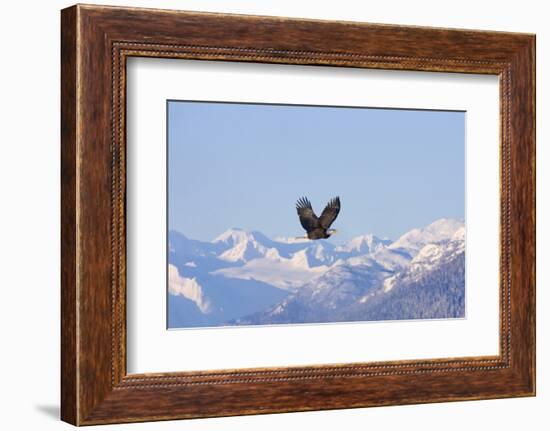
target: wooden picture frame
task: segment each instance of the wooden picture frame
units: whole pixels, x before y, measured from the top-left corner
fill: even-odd
[[[535,395],[535,36],[527,34],[414,27],[129,8],[77,5],[61,11],[62,86],[61,101],[62,234],[61,419],[72,424],[82,425],[406,404],[526,396]],[[135,56],[403,70],[491,74],[500,76],[501,161],[500,280],[500,354],[495,356],[236,370],[142,374],[126,374],[125,185],[125,64],[129,56]]]

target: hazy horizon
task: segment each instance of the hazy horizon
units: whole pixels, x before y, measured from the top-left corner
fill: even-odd
[[[224,233],[230,230],[243,231],[253,233],[259,233],[268,237],[271,241],[286,243],[284,240],[292,239],[297,237],[291,236],[278,236],[272,237],[259,230],[255,229],[249,230],[241,228],[237,226],[233,226],[225,229],[209,239],[201,239],[188,235],[188,234],[177,229],[169,229],[169,232],[176,232],[183,235],[189,239],[194,240],[198,240],[204,242],[212,242]],[[340,245],[345,243],[354,238],[371,234],[382,240],[386,240],[395,241],[405,234],[416,228],[422,229],[440,220],[454,220],[460,222],[465,223],[464,219],[448,217],[441,217],[425,225],[414,227],[402,233],[395,237],[390,237],[378,235],[376,232],[366,232],[354,236],[340,242],[338,233],[334,234],[330,239],[335,245]],[[304,242],[311,241],[304,238]],[[325,239],[320,241],[326,241]]]

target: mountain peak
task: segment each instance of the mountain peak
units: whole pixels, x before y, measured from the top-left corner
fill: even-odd
[[[423,228],[416,228],[409,231],[403,235],[388,247],[392,249],[404,249],[413,254],[415,254],[427,244],[441,242],[439,241],[450,240],[462,228],[464,228],[464,222],[462,221],[450,218],[442,218],[435,221]]]
[[[454,234],[453,233],[452,240],[459,241],[464,241],[465,239],[466,232],[465,231],[465,226],[461,226]]]
[[[334,249],[339,252],[346,252],[354,254],[368,254],[373,253],[377,250],[385,246],[389,245],[392,241],[385,239],[381,239],[370,232],[369,234],[361,235],[353,238],[344,244]]]
[[[247,240],[252,238],[251,233],[242,229],[238,228],[230,228],[225,231],[214,239],[212,242],[215,243],[222,242],[235,244],[235,243]]]
[[[432,232],[438,232],[441,236],[446,234],[451,236],[459,229],[465,225],[463,221],[451,218],[441,218],[436,220],[423,229]]]
[[[337,247],[328,241],[285,241],[278,238],[273,240],[259,232],[236,228],[228,229],[213,240],[209,242],[189,239],[172,230],[169,237],[169,290],[171,307],[182,307],[179,314],[196,326],[210,322],[214,327],[235,318],[239,324],[320,322],[325,321],[345,321],[349,318],[364,317],[363,308],[369,307],[368,321],[392,317],[421,316],[414,307],[428,304],[433,316],[460,316],[460,294],[463,290],[465,222],[448,218],[439,219],[424,227],[410,230],[393,243],[388,239],[382,239],[370,233],[358,236]],[[386,304],[385,295],[397,296],[402,295],[404,299],[398,310],[404,309],[408,314],[387,314],[396,310],[386,307],[384,313],[373,308],[377,303]],[[450,308],[449,314],[439,309],[441,294],[446,294],[440,286],[448,286],[459,293],[444,300],[443,305]],[[458,305],[456,314],[450,309]],[[446,277],[446,271],[452,273],[452,277]]]

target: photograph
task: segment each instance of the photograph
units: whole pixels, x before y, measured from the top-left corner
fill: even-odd
[[[332,106],[167,100],[167,329],[269,325],[284,325],[436,319],[460,319],[466,317],[465,126],[465,111],[345,106]]]

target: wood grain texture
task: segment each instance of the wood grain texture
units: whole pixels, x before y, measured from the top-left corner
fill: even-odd
[[[229,415],[283,412],[535,395],[535,201],[534,84],[535,40],[534,35],[275,18],[80,5],[62,10],[62,419],[76,425]],[[495,74],[500,76],[501,132],[501,321],[500,356],[278,368],[127,375],[125,341],[126,273],[125,250],[126,58],[137,56],[369,68]]]
[[[62,14],[61,29],[61,163],[61,251],[62,258],[61,275],[61,312],[62,316],[61,325],[61,416],[63,420],[72,423],[77,422],[78,399],[77,390],[77,377],[78,371],[76,346],[77,342],[76,255],[76,126],[76,75],[77,54],[76,49],[76,9],[72,8]]]

